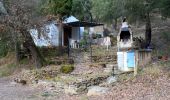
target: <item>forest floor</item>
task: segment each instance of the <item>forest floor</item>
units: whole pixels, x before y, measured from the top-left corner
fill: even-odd
[[[170,72],[169,74],[170,68],[170,63],[168,62],[158,62],[160,61],[152,63],[153,64],[148,67],[141,69],[140,70],[139,74],[135,77],[133,77],[133,74],[128,74],[120,75],[119,78],[122,79],[106,88],[110,89],[104,94],[99,95],[89,96],[85,93],[84,93],[77,95],[72,95],[61,92],[62,93],[51,92],[47,91],[47,89],[42,86],[32,85],[31,84],[25,85],[18,84],[14,82],[12,77],[4,78],[0,78],[0,96],[1,100],[169,100],[170,98]],[[55,90],[58,91],[60,90]]]

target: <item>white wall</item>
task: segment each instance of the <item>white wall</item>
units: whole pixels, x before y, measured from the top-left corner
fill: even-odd
[[[32,36],[34,41],[37,47],[38,45],[39,47],[46,46],[59,46],[59,39],[60,41],[59,36],[59,30],[57,25],[54,24],[56,23],[53,23],[46,25],[45,28],[47,31],[45,32],[45,36],[41,35],[40,39],[38,39],[38,33],[37,29],[32,29],[30,30],[31,36]],[[72,39],[77,40],[79,40],[83,38],[84,27],[78,28],[80,27],[73,27],[72,30]],[[62,44],[64,45],[64,36],[62,33],[62,42],[63,40]],[[63,34],[63,29],[62,32]]]
[[[30,30],[31,36],[32,36],[34,41],[36,45],[41,47],[44,46],[58,46],[59,44],[59,34],[58,27],[53,23],[50,24],[45,26],[46,31],[47,30],[44,34],[46,35],[44,37],[42,34],[40,38],[38,38],[38,33],[37,29],[32,29]]]
[[[71,35],[72,39],[77,40],[79,40],[79,31],[80,29],[76,27],[73,27],[72,30],[72,37]]]
[[[72,39],[77,40],[79,40],[83,38],[84,27],[73,27],[72,30]]]
[[[49,35],[50,33],[50,41],[52,46],[58,46],[59,44],[59,32],[58,28],[55,24],[51,24],[50,26],[49,24],[50,31]]]

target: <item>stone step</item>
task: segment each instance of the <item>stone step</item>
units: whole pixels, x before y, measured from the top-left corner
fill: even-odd
[[[88,79],[82,80],[79,82],[75,82],[69,83],[69,85],[65,87],[65,92],[68,94],[76,94],[83,93],[87,91],[89,87],[101,84],[102,83],[108,79],[109,75],[102,75],[104,76],[100,76]]]

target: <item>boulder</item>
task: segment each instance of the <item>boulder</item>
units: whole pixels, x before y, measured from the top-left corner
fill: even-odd
[[[109,89],[104,87],[94,86],[90,87],[89,87],[88,91],[87,96],[99,96],[105,94],[107,94],[109,91]]]
[[[64,89],[65,93],[71,95],[77,95],[78,93],[77,92],[77,88],[73,85],[68,85],[70,86],[65,86]]]
[[[108,77],[107,80],[107,84],[111,84],[117,82],[117,78],[114,76],[110,76],[112,77]]]

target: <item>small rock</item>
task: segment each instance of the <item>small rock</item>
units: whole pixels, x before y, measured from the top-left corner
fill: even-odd
[[[106,68],[104,68],[104,72],[109,73],[113,73],[114,69],[114,65],[112,64],[106,64]]]
[[[78,93],[82,93],[82,92],[86,91],[87,87],[84,85],[85,86],[80,86],[77,90]]]
[[[38,83],[38,85],[48,85],[48,82],[46,81],[39,80]]]
[[[91,71],[87,71],[86,73],[83,74],[92,74],[94,72],[90,70]]]
[[[93,87],[90,87],[88,91],[87,96],[97,96],[105,94],[110,90],[108,88],[96,86],[91,86]]]
[[[59,88],[64,89],[64,83],[60,82],[56,82],[56,87]]]
[[[112,77],[108,77],[107,80],[107,84],[111,84],[116,82],[117,80],[118,79],[114,76],[110,76]]]
[[[70,86],[65,86],[64,90],[65,88],[65,93],[71,95],[77,95],[78,93],[77,92],[77,88],[73,85],[68,85]]]
[[[104,72],[107,73],[113,73],[113,69],[111,68],[104,68]]]
[[[18,78],[16,78],[15,77],[14,82],[19,83],[23,85],[26,85],[28,83],[26,82],[28,81],[24,80]]]
[[[44,92],[44,94],[43,92],[41,96],[45,97],[49,97],[50,95],[51,94],[47,91]]]
[[[113,68],[115,66],[112,64],[106,64],[106,67],[109,68]]]

